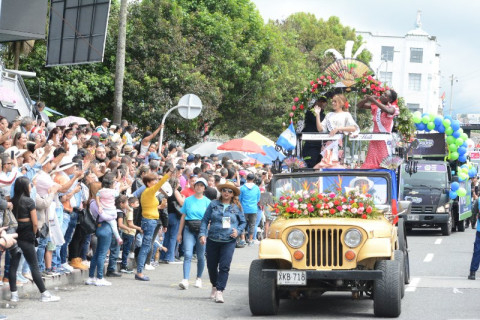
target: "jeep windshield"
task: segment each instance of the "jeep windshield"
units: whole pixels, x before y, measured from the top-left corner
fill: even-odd
[[[388,182],[385,177],[381,177],[362,175],[336,175],[309,176],[305,175],[295,176],[279,177],[276,179],[272,190],[274,195],[277,199],[283,195],[289,195],[301,193],[305,191],[312,193],[316,192],[321,193],[337,192],[347,193],[355,190],[364,194],[369,194],[373,197],[375,204],[380,205],[388,204]]]
[[[447,188],[447,182],[448,178],[447,173],[447,168],[445,164],[417,164],[417,172],[410,174],[405,171],[405,167],[402,169],[404,170],[400,184],[401,187],[406,190],[411,190],[415,188],[427,188],[431,189],[440,190]]]

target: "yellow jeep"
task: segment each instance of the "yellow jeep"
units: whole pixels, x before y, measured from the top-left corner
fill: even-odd
[[[402,216],[408,213],[410,207],[409,202],[400,202],[398,215],[396,200],[398,187],[394,171],[388,170],[329,170],[281,174],[275,175],[271,184],[271,189],[276,201],[275,210],[279,215],[269,229],[267,238],[260,242],[259,258],[251,263],[249,274],[249,304],[252,315],[275,315],[278,311],[279,299],[309,297],[329,291],[349,291],[356,298],[366,295],[374,299],[374,315],[382,317],[398,317],[401,312],[401,300],[410,277],[407,241]],[[370,213],[367,206],[370,202]]]

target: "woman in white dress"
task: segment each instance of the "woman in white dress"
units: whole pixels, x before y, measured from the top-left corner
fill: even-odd
[[[348,102],[345,96],[341,94],[337,94],[332,99],[332,106],[333,112],[329,112],[321,123],[319,130],[324,133],[329,133],[331,137],[338,133],[355,134],[359,133],[359,128],[351,115],[348,111],[344,111],[348,108]],[[328,141],[325,145],[321,153],[323,157],[321,162],[315,165],[315,169],[331,167],[341,167],[340,163],[343,153],[338,151],[342,144],[342,139]],[[317,105],[314,110],[318,114],[322,111]]]

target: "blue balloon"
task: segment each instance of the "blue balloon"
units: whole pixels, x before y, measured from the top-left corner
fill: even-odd
[[[450,199],[452,199],[452,200],[456,198],[457,198],[457,194],[456,191],[450,191],[449,194]]]
[[[428,128],[426,125],[424,130],[425,132],[429,132],[432,130],[428,129]]]
[[[466,164],[464,164],[460,167],[463,169],[468,169],[468,165]]]
[[[424,131],[426,129],[426,125],[422,122],[417,124],[416,125],[418,130],[420,131]]]
[[[471,178],[475,177],[476,173],[474,169],[470,169],[468,172],[470,178]]]
[[[439,133],[443,133],[445,132],[445,128],[443,124],[440,124],[436,129]]]
[[[458,161],[463,163],[467,161],[467,157],[466,154],[462,154],[464,155],[459,155],[458,160]]]
[[[454,119],[450,116],[448,115],[443,117],[445,118],[443,119],[446,119],[450,120],[451,123],[453,120]]]
[[[451,124],[451,128],[455,131],[458,131],[456,130],[460,129],[460,122],[457,120],[453,120]]]
[[[465,141],[461,146],[466,148],[467,149],[468,149],[468,145]]]
[[[467,151],[467,149],[462,146],[458,148],[457,151],[459,154],[460,155],[464,155]]]
[[[457,139],[458,138],[460,138],[461,134],[458,130],[455,130],[452,135],[453,137]]]
[[[454,191],[455,192],[459,189],[460,185],[458,182],[453,182],[450,187],[451,191]]]
[[[443,120],[441,117],[437,116],[434,120],[435,125],[438,126],[442,124]]]

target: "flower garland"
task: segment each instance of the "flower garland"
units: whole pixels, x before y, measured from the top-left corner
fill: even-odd
[[[390,89],[388,86],[377,80],[370,74],[366,73],[360,78],[355,79],[355,85],[354,85],[361,93],[369,95],[381,96],[384,92]]]
[[[370,194],[364,194],[357,191],[351,191],[347,194],[330,192],[331,193],[310,193],[306,191],[301,192],[303,193],[290,196],[281,196],[274,205],[274,210],[276,214],[287,219],[298,218],[302,218],[323,217],[328,218],[332,217],[341,218],[349,218],[372,219],[377,217],[380,213],[375,207],[373,199]]]

